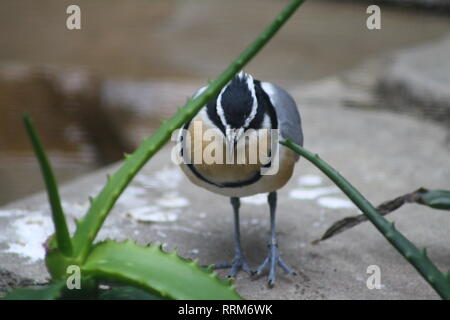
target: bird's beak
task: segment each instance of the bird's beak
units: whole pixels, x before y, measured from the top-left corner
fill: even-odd
[[[243,128],[234,129],[230,128],[226,128],[226,136],[227,154],[228,158],[226,159],[233,160],[234,158],[234,152],[236,145],[237,142],[242,135],[243,131]]]

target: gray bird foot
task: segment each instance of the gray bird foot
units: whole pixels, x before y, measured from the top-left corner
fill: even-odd
[[[256,271],[256,275],[260,275],[267,267],[269,268],[268,285],[273,286],[275,282],[276,278],[276,267],[278,266],[282,268],[286,273],[293,275],[297,275],[297,273],[288,266],[286,264],[282,259],[279,254],[278,245],[276,244],[269,244],[268,246],[269,250],[268,254],[262,264],[258,267]]]
[[[215,265],[214,269],[222,269],[231,268],[229,273],[227,277],[230,278],[234,278],[238,272],[238,271],[242,270],[246,272],[251,275],[255,274],[254,273],[254,272],[249,266],[242,255],[236,255],[232,262],[226,262],[220,263]]]

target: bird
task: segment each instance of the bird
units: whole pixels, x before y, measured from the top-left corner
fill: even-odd
[[[277,266],[289,274],[296,275],[295,271],[284,262],[280,255],[276,234],[276,221],[277,191],[285,185],[291,178],[299,156],[290,149],[278,143],[279,139],[288,139],[303,147],[303,134],[300,114],[295,101],[286,90],[275,84],[254,79],[248,72],[240,71],[201,109],[193,119],[185,123],[178,137],[179,153],[182,160],[179,164],[184,173],[192,183],[207,190],[230,198],[234,219],[234,257],[232,261],[215,264],[215,269],[230,269],[228,277],[235,278],[236,274],[241,270],[252,275],[260,275],[268,268],[268,286],[274,286],[276,279]],[[270,233],[267,256],[256,269],[252,269],[247,262],[241,245],[240,224],[240,198],[262,193],[267,193],[270,218]],[[262,141],[266,141],[270,161],[251,163],[247,160],[242,163],[235,163],[240,151],[249,152],[259,140],[254,137],[263,137]],[[211,143],[212,137],[206,139],[200,134],[209,130],[215,132],[215,152],[210,154],[224,160],[221,164],[204,161],[195,161],[195,153]],[[278,168],[270,174],[264,174],[263,170],[267,170],[274,163],[278,163]],[[197,97],[207,89],[207,85],[196,92],[192,98]],[[263,135],[269,131],[277,133],[274,135]],[[227,158],[232,163],[226,162]]]

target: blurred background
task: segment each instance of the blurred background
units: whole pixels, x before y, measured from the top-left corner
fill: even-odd
[[[210,78],[216,77],[229,63],[289,1],[285,0],[81,0],[74,1],[53,0],[0,0],[0,205],[42,189],[43,185],[39,171],[21,122],[21,113],[27,110],[31,115],[61,183],[123,158],[121,153],[133,151],[141,139],[151,134],[163,119],[167,118]],[[401,49],[433,42],[449,35],[450,25],[449,2],[436,0],[370,1],[308,0],[276,37],[245,69],[257,78],[278,83],[288,88],[295,87],[332,76],[345,76],[348,71]],[[375,3],[382,8],[382,30],[366,29],[367,5]],[[81,7],[81,30],[67,30],[66,25],[66,9],[72,3]],[[374,71],[363,67],[362,73]]]

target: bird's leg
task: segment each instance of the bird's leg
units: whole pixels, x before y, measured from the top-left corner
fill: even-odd
[[[234,215],[234,226],[235,248],[235,256],[233,261],[231,262],[220,263],[214,266],[216,269],[231,268],[230,273],[229,271],[228,277],[234,277],[240,269],[252,275],[252,271],[248,265],[245,261],[242,250],[240,238],[240,228],[239,215],[240,199],[237,197],[231,197],[231,203],[233,207]]]
[[[270,217],[271,231],[270,240],[268,246],[269,251],[267,256],[261,265],[257,269],[256,274],[258,275],[262,273],[268,266],[269,268],[268,284],[271,286],[275,283],[276,275],[276,268],[278,264],[285,272],[296,276],[296,272],[286,265],[286,264],[279,255],[278,246],[276,238],[276,225],[275,220],[276,212],[277,192],[271,192],[268,196],[268,200],[270,211]]]

